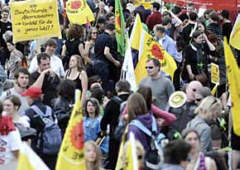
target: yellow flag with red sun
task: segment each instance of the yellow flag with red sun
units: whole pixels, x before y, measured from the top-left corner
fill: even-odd
[[[162,71],[170,75],[173,81],[173,79],[174,73],[177,67],[175,60],[168,54],[166,50],[164,50],[158,42],[149,34],[144,30],[142,29],[143,30],[145,35],[143,36],[144,40],[139,42],[143,42],[143,50],[142,54],[139,59],[139,61],[136,66],[135,71],[136,80],[137,84],[145,77],[147,76],[147,72],[145,68],[146,62],[149,58],[155,58],[159,60],[161,65],[161,71]]]
[[[80,92],[77,92],[77,99],[68,124],[60,150],[58,157],[56,168],[56,170],[80,170],[78,169],[84,170],[86,169],[85,165],[84,154],[84,136],[83,125],[82,112],[81,101]]]
[[[66,12],[69,20],[71,24],[76,24],[80,25],[84,24],[89,23],[95,20],[94,14],[92,12],[86,1],[87,0],[68,0],[66,4]]]

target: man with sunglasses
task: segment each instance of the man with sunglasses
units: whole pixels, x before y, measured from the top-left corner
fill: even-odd
[[[153,96],[156,98],[156,103],[155,103],[160,109],[164,110],[168,110],[168,100],[171,94],[175,91],[172,82],[167,78],[161,75],[160,74],[160,64],[159,60],[154,58],[150,58],[146,63],[146,68],[148,75],[147,77],[142,79],[139,85],[140,87],[142,86],[146,86],[151,88]]]

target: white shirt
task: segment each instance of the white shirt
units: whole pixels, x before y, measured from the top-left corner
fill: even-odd
[[[65,72],[63,66],[62,61],[58,56],[54,55],[53,54],[50,58],[50,65],[52,69],[59,77],[63,77],[65,76]],[[36,55],[32,60],[30,64],[29,71],[31,73],[36,72],[38,68],[37,57]]]
[[[3,165],[4,165],[9,163],[15,159],[14,154],[11,152],[14,151],[20,150],[21,144],[21,139],[20,134],[18,130],[14,130],[16,131],[12,131],[7,135],[0,135],[0,168],[2,164]]]

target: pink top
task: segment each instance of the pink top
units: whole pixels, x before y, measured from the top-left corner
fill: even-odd
[[[161,110],[161,109],[156,106],[152,104],[151,107],[151,113],[152,111],[154,115],[158,118],[163,118],[164,120],[163,126],[168,126],[172,124],[173,124],[176,119],[176,116],[173,114],[166,111]],[[125,116],[128,114],[127,107],[125,107],[123,112],[121,116],[122,119],[125,119]]]

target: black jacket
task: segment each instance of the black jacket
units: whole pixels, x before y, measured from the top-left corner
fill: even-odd
[[[115,129],[118,124],[119,117],[120,113],[120,108],[121,102],[122,102],[126,101],[129,95],[129,93],[125,94],[124,94],[117,96],[123,101],[117,101],[115,96],[110,100],[106,106],[104,111],[104,115],[101,121],[101,130],[106,131],[108,123],[110,126],[110,135],[112,135],[113,134]]]

